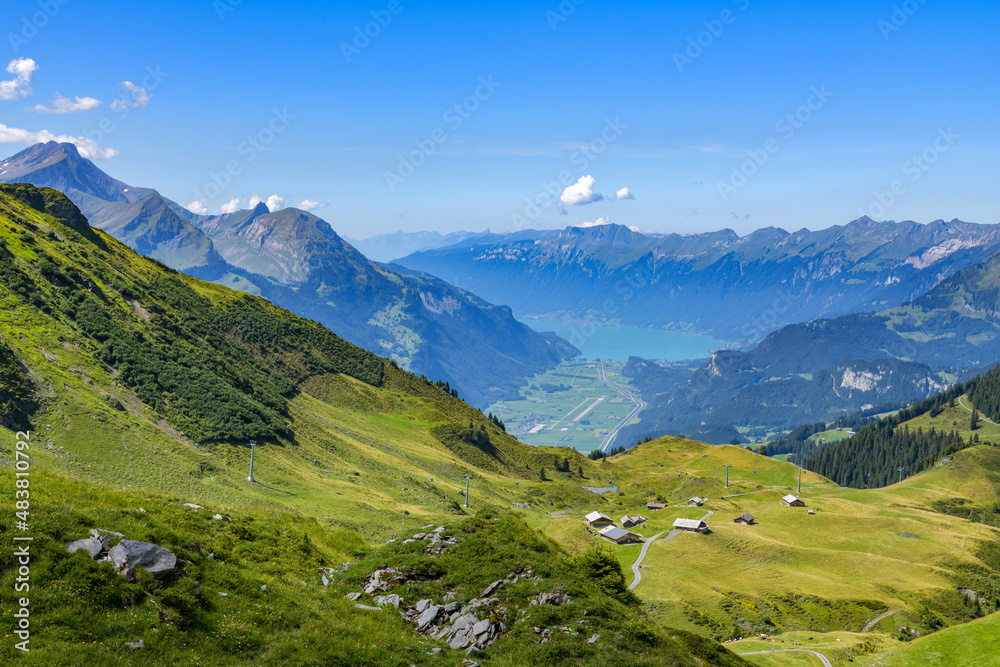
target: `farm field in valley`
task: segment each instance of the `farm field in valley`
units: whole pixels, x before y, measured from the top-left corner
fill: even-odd
[[[633,392],[629,379],[621,375],[622,363],[576,360],[563,363],[551,371],[535,376],[522,391],[520,400],[498,402],[488,409],[505,422],[508,433],[522,441],[532,445],[569,447],[585,453],[598,449],[611,430],[622,424],[636,421],[638,403],[627,395]],[[604,369],[606,382],[601,379],[601,365]],[[625,444],[615,441],[614,446]]]

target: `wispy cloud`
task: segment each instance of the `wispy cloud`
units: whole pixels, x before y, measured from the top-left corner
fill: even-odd
[[[113,109],[138,108],[146,108],[152,96],[144,87],[135,84],[130,81],[123,81],[119,85],[122,94],[108,105]]]
[[[98,100],[91,97],[81,97],[77,96],[72,99],[62,96],[57,92],[50,106],[39,104],[28,109],[39,113],[58,114],[70,114],[90,110],[98,107],[102,103]]]
[[[310,199],[306,199],[297,205],[296,208],[306,211],[312,211],[326,206],[330,203],[328,201],[320,202]]]
[[[27,97],[32,94],[31,84],[34,80],[34,72],[39,68],[33,59],[19,58],[10,61],[5,71],[15,75],[15,79],[0,81],[0,100],[12,100]]]

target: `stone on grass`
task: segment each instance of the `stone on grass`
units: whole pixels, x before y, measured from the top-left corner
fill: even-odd
[[[144,569],[156,579],[163,579],[175,573],[177,569],[177,558],[172,552],[165,548],[147,543],[128,540],[122,540],[119,544],[111,549],[108,554],[108,558],[114,565],[118,573],[130,580],[134,580],[134,572],[137,567]]]
[[[417,618],[417,631],[423,631],[430,627],[437,618],[441,607],[431,605]]]
[[[101,539],[94,538],[78,540],[65,545],[67,550],[71,554],[83,549],[89,555],[91,559],[95,559],[106,549]]]

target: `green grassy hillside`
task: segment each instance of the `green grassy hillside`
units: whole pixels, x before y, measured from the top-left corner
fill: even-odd
[[[959,627],[947,629],[929,637],[918,639],[909,644],[886,653],[864,664],[868,667],[985,667],[1000,665],[1000,615],[996,614]]]
[[[1,186],[0,191],[0,403],[4,423],[31,432],[31,507],[28,531],[15,533],[13,511],[0,517],[0,540],[28,532],[32,542],[34,648],[29,661],[39,664],[399,664],[400,656],[419,664],[454,664],[462,656],[418,635],[396,614],[364,611],[345,598],[354,570],[324,589],[317,568],[361,559],[358,572],[386,563],[412,563],[416,554],[394,542],[429,525],[445,525],[462,535],[459,561],[442,560],[427,567],[450,569],[448,585],[464,594],[526,562],[542,576],[537,591],[571,590],[581,614],[606,640],[593,646],[577,633],[542,644],[522,619],[511,617],[507,635],[481,657],[497,664],[620,664],[635,657],[639,664],[742,664],[713,643],[679,631],[654,630],[643,614],[601,582],[615,572],[601,565],[594,584],[562,550],[524,527],[523,520],[507,513],[516,505],[530,516],[582,506],[595,496],[582,488],[600,481],[600,467],[571,449],[537,449],[518,442],[479,412],[427,380],[419,378],[266,301],[188,277],[139,256],[101,231],[92,230],[59,192],[24,186]],[[128,583],[103,565],[67,553],[62,544],[85,536],[89,528],[102,528],[168,547],[185,562],[177,579]],[[0,488],[12,490],[16,433],[0,429]],[[0,607],[15,607],[12,561],[0,562]],[[253,484],[248,481],[251,438],[256,440]],[[531,613],[531,619],[561,621],[560,614]],[[134,653],[124,643],[143,638],[146,648]],[[2,646],[5,664],[15,651],[7,640]],[[463,503],[467,480],[471,487],[470,508]]]
[[[798,632],[834,639],[858,634],[874,620],[867,633],[836,649],[844,655],[869,655],[896,645],[904,635],[897,628],[906,627],[905,639],[965,623],[1000,605],[1000,531],[968,517],[953,516],[947,508],[964,506],[963,499],[980,508],[996,502],[1000,450],[982,445],[956,453],[952,461],[890,487],[870,491],[841,488],[807,470],[803,475],[801,496],[808,507],[791,509],[780,502],[782,495],[797,492],[797,468],[735,447],[713,447],[690,441],[666,439],[642,445],[604,463],[604,478],[616,481],[621,491],[590,505],[614,517],[639,513],[650,519],[636,531],[648,538],[668,531],[676,518],[708,517],[710,535],[685,534],[651,544],[642,566],[642,580],[636,590],[658,622],[723,640],[765,633],[796,637]],[[580,553],[595,542],[576,514],[535,519],[538,525],[571,552]],[[639,556],[639,546],[617,549],[626,571]],[[784,653],[774,665],[810,664],[807,657]],[[975,606],[957,592],[961,588],[975,590],[985,601]],[[732,519],[747,512],[757,517],[756,526],[736,525]],[[655,499],[669,504],[665,510],[647,512],[644,503]],[[685,502],[694,495],[710,498],[704,506],[691,509]],[[731,464],[729,489],[725,488],[725,463]]]

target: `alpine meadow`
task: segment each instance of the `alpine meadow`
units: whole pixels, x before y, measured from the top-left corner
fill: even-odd
[[[14,0],[6,6],[0,65],[0,300],[0,661],[3,665],[457,667],[1000,667],[1000,215],[994,182],[1000,155],[1000,16],[994,3],[861,2],[835,5],[741,0],[677,3],[523,0],[487,6],[428,0],[122,2]]]

